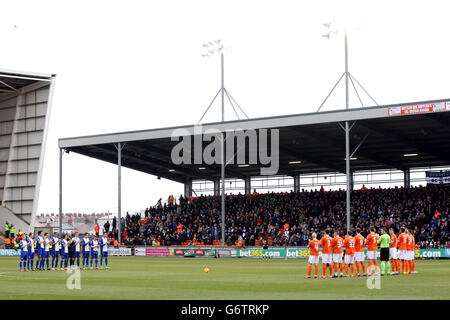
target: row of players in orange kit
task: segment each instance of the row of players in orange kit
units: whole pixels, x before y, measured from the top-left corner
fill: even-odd
[[[329,231],[324,231],[324,235],[319,242],[315,233],[312,234],[312,240],[308,243],[309,250],[308,273],[305,277],[306,279],[311,278],[312,267],[315,266],[315,273],[314,278],[318,278],[319,248],[322,248],[322,255],[323,273],[319,278],[326,278],[327,268],[329,268],[329,278],[334,278],[338,277],[338,267],[340,270],[340,277],[344,277],[343,270],[343,265],[345,268],[346,276],[349,276],[349,268],[351,272],[351,277],[354,277],[354,266],[356,263],[357,275],[360,278],[362,268],[362,276],[371,276],[373,266],[376,269],[374,274],[378,274],[377,252],[379,235],[375,233],[376,229],[372,226],[369,233],[366,238],[362,237],[360,228],[356,228],[356,235],[353,237],[351,232],[347,232],[345,238],[340,237],[338,231],[334,231],[334,237],[329,236]],[[415,242],[414,237],[408,229],[401,227],[398,238],[391,227],[389,230],[390,235],[389,252],[389,257],[392,270],[391,274],[397,274],[401,273],[406,274],[416,273],[415,270],[414,254]],[[368,272],[366,272],[364,249],[367,245]],[[343,248],[345,248],[345,254],[343,259]],[[333,265],[334,267],[334,276],[333,273]]]

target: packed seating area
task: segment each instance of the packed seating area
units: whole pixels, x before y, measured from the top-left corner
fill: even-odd
[[[322,189],[313,191],[236,195],[227,195],[226,200],[226,245],[231,246],[259,246],[265,243],[270,246],[306,246],[311,232],[317,232],[319,236],[327,228],[340,230],[343,235],[346,228],[346,190],[326,191]],[[450,205],[450,185],[437,186],[380,189],[376,188],[353,190],[351,196],[351,212],[352,230],[359,226],[363,231],[363,235],[367,234],[369,226],[382,227],[393,227],[396,233],[402,225],[414,232],[417,246],[421,248],[444,247],[448,240],[448,220]],[[126,245],[145,245],[149,246],[168,245],[220,245],[221,229],[220,196],[201,196],[196,198],[188,199],[180,197],[178,203],[159,205],[145,209],[145,216],[127,214],[123,219],[122,236]]]

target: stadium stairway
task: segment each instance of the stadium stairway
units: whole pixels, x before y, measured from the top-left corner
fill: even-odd
[[[4,226],[6,222],[7,221],[15,226],[16,231],[21,230],[24,232],[28,233],[32,231],[30,227],[30,224],[24,220],[23,219],[23,218],[17,215],[12,211],[8,208],[3,206],[0,206],[0,225],[3,231],[4,231]]]

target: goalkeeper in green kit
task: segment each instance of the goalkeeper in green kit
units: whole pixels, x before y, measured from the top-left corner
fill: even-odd
[[[385,273],[386,265],[387,263],[387,269],[388,275],[392,275],[391,270],[391,266],[389,258],[389,251],[390,237],[386,232],[384,228],[380,228],[382,229],[380,230],[382,234],[378,240],[377,242],[380,246],[380,253],[381,269],[381,273],[382,277]]]

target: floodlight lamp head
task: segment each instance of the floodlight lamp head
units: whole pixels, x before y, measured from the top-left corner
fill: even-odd
[[[230,48],[228,48],[225,47],[223,41],[221,40],[211,40],[213,41],[209,41],[203,44],[203,47],[207,48],[207,50],[206,54],[201,55],[205,57],[214,55],[216,53],[222,54]]]

